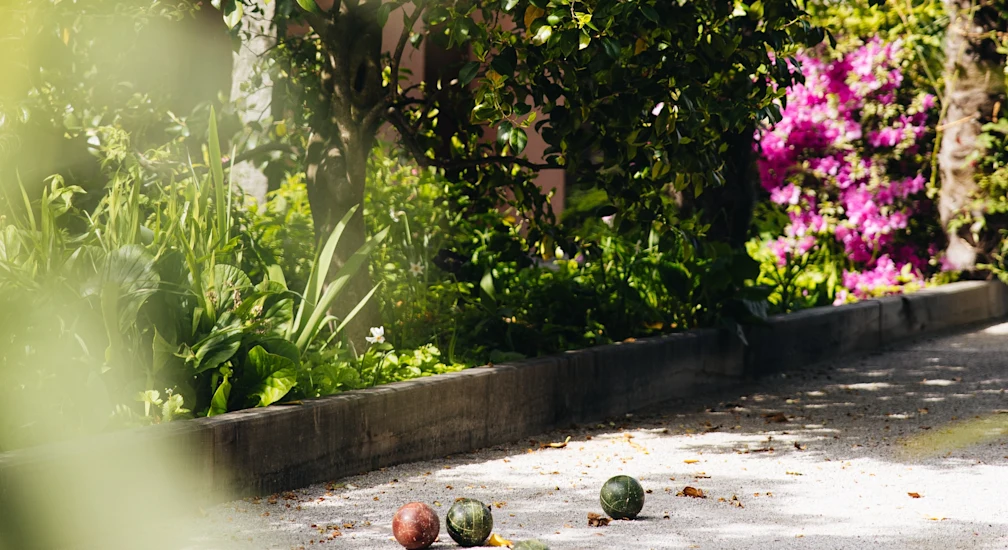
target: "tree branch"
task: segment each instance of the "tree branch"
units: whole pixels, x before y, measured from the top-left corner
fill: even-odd
[[[431,166],[448,170],[470,168],[488,165],[518,165],[532,170],[536,170],[560,168],[560,166],[549,163],[535,163],[525,158],[501,155],[476,157],[465,159],[444,160],[428,157],[418,143],[408,122],[397,109],[389,108],[387,113],[389,121],[400,135],[402,144],[418,163],[426,167]]]
[[[401,64],[401,60],[407,43],[412,30],[426,6],[426,0],[417,0],[413,13],[407,18],[402,32],[397,43],[396,48],[392,56],[391,73],[390,77],[391,81],[390,103],[394,102],[399,94],[398,90],[399,86],[399,73]]]

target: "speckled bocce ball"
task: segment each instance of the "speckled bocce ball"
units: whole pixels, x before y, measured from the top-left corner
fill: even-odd
[[[491,511],[488,506],[477,500],[465,498],[460,498],[452,505],[447,514],[446,521],[446,529],[453,540],[461,546],[466,547],[480,546],[487,540],[493,530],[493,520]]]
[[[399,508],[392,521],[392,529],[395,539],[408,550],[417,550],[428,548],[438,537],[440,526],[439,518],[433,509],[426,504],[419,502],[411,502]]]
[[[614,519],[633,519],[639,514],[643,507],[645,498],[644,490],[637,480],[629,476],[620,475],[611,478],[604,484],[600,492],[600,502],[605,513]]]
[[[548,546],[544,543],[538,540],[533,539],[529,540],[520,541],[514,544],[511,550],[550,550]]]

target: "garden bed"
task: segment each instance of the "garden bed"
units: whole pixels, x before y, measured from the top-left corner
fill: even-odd
[[[897,340],[999,318],[1008,314],[1008,287],[996,282],[960,282],[911,294],[835,307],[817,308],[772,318],[764,325],[746,329],[747,347],[738,336],[725,331],[703,330],[630,341],[510,364],[481,367],[286,405],[254,409],[107,435],[80,443],[64,443],[0,455],[0,499],[18,498],[25,476],[50,472],[63,459],[87,463],[113,452],[124,463],[123,457],[146,452],[144,463],[157,470],[148,450],[157,441],[183,453],[185,469],[208,499],[277,492],[401,463],[464,452],[514,440],[558,427],[609,418],[703,390],[728,386],[750,377],[811,365],[824,359],[878,350]]]

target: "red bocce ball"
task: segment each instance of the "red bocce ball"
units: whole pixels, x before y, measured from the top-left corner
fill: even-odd
[[[438,537],[440,525],[438,516],[432,508],[426,504],[418,502],[414,502],[403,505],[396,513],[392,522],[393,535],[400,544],[408,550],[419,550],[429,547]]]

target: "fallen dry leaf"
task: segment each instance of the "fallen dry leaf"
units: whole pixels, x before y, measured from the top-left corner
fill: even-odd
[[[941,517],[934,516],[930,517],[925,518],[932,521],[943,521],[947,519],[948,518],[942,517]]]
[[[805,445],[801,445],[797,442],[794,442],[794,446],[797,450],[802,451],[806,449],[807,448]]]
[[[682,491],[678,492],[676,496],[698,498],[706,498],[706,496],[702,490],[702,489],[686,486]]]
[[[609,525],[610,521],[610,518],[602,516],[598,514],[589,512],[587,515],[588,522],[588,526],[593,527],[603,527]]]
[[[784,413],[767,413],[762,416],[765,418],[767,423],[772,423],[770,422],[779,423],[785,423],[789,421],[787,417]]]
[[[799,472],[791,471],[786,471],[786,474],[789,475],[798,476],[802,476],[803,474]]]
[[[684,463],[689,464],[694,464],[700,462],[700,460],[696,459],[688,459],[684,460]]]
[[[571,439],[569,435],[563,442],[552,442],[547,444],[545,443],[541,444],[541,448],[562,448],[566,447]]]
[[[505,547],[509,548],[513,547],[513,541],[505,539],[498,534],[494,532],[486,542],[486,546],[497,547]]]
[[[908,492],[908,495],[913,498],[918,499],[916,498],[921,498],[921,496],[919,493],[915,492]]]

